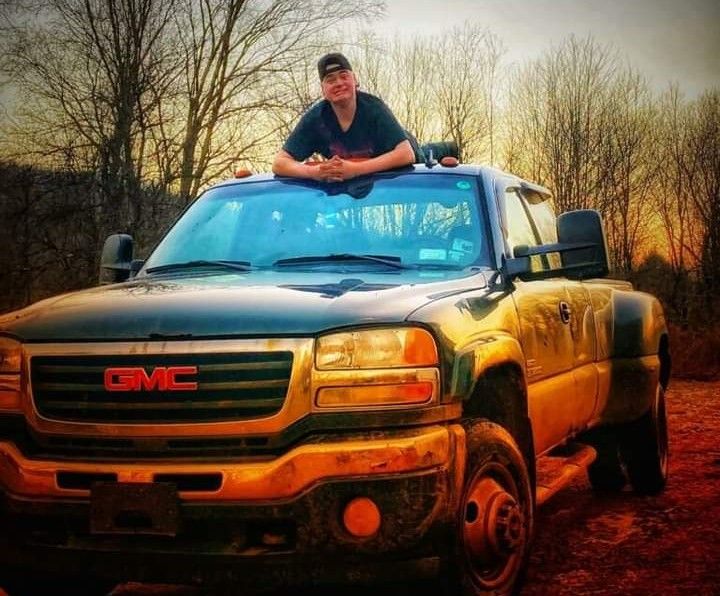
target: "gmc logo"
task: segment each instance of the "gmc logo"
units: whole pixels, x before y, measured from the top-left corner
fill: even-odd
[[[107,391],[192,391],[197,390],[197,382],[188,380],[182,381],[178,377],[197,374],[197,366],[177,366],[175,367],[155,367],[149,375],[143,367],[137,367],[107,368],[104,373],[104,386]]]

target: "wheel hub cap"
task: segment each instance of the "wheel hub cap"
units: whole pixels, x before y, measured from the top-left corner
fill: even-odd
[[[509,493],[493,478],[482,478],[474,486],[467,497],[465,509],[464,534],[466,549],[474,560],[482,565],[490,564],[500,558],[510,556],[522,542],[524,520],[522,510],[513,496]]]

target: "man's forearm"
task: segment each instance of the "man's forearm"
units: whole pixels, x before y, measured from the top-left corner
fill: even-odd
[[[275,157],[272,168],[274,174],[281,176],[300,178],[314,178],[317,174],[316,166],[310,166],[297,161],[288,154],[280,154]]]
[[[393,150],[379,156],[361,162],[357,162],[357,169],[358,175],[364,175],[386,170],[402,167],[413,163],[415,158],[414,152],[410,143],[406,140],[397,145]]]

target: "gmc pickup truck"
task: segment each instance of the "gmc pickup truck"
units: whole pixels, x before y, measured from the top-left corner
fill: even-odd
[[[435,575],[450,595],[508,594],[517,588],[528,559],[536,506],[565,484],[572,471],[586,470],[595,490],[621,490],[628,482],[638,493],[657,493],[666,484],[668,447],[663,394],[670,376],[668,337],[661,304],[624,282],[608,279],[608,256],[601,218],[589,209],[554,216],[548,189],[497,170],[481,166],[425,164],[330,185],[254,174],[214,186],[190,206],[144,261],[133,260],[131,236],[111,235],[103,249],[100,286],[52,298],[0,317],[0,579],[10,594],[104,592],[116,581],[217,582],[244,588]],[[547,460],[557,463],[549,481],[538,472]]]

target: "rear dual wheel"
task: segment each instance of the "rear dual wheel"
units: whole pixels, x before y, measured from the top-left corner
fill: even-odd
[[[627,481],[619,455],[619,444],[618,429],[614,428],[601,428],[594,431],[590,442],[597,452],[596,460],[588,467],[588,478],[593,489],[598,492],[616,492],[622,490]]]
[[[623,428],[620,443],[620,456],[625,466],[629,480],[635,492],[647,495],[653,495],[662,491],[666,484],[668,472],[668,463],[669,453],[667,424],[665,406],[664,391],[662,387],[658,386],[652,406],[643,416]]]
[[[648,495],[657,494],[663,490],[667,481],[669,448],[664,392],[663,387],[659,383],[653,401],[647,412],[637,420],[620,426],[598,429],[592,436],[591,442],[597,451],[597,458],[588,471],[589,480],[594,489],[600,491],[619,491],[626,485],[625,471],[634,491],[639,494]]]

